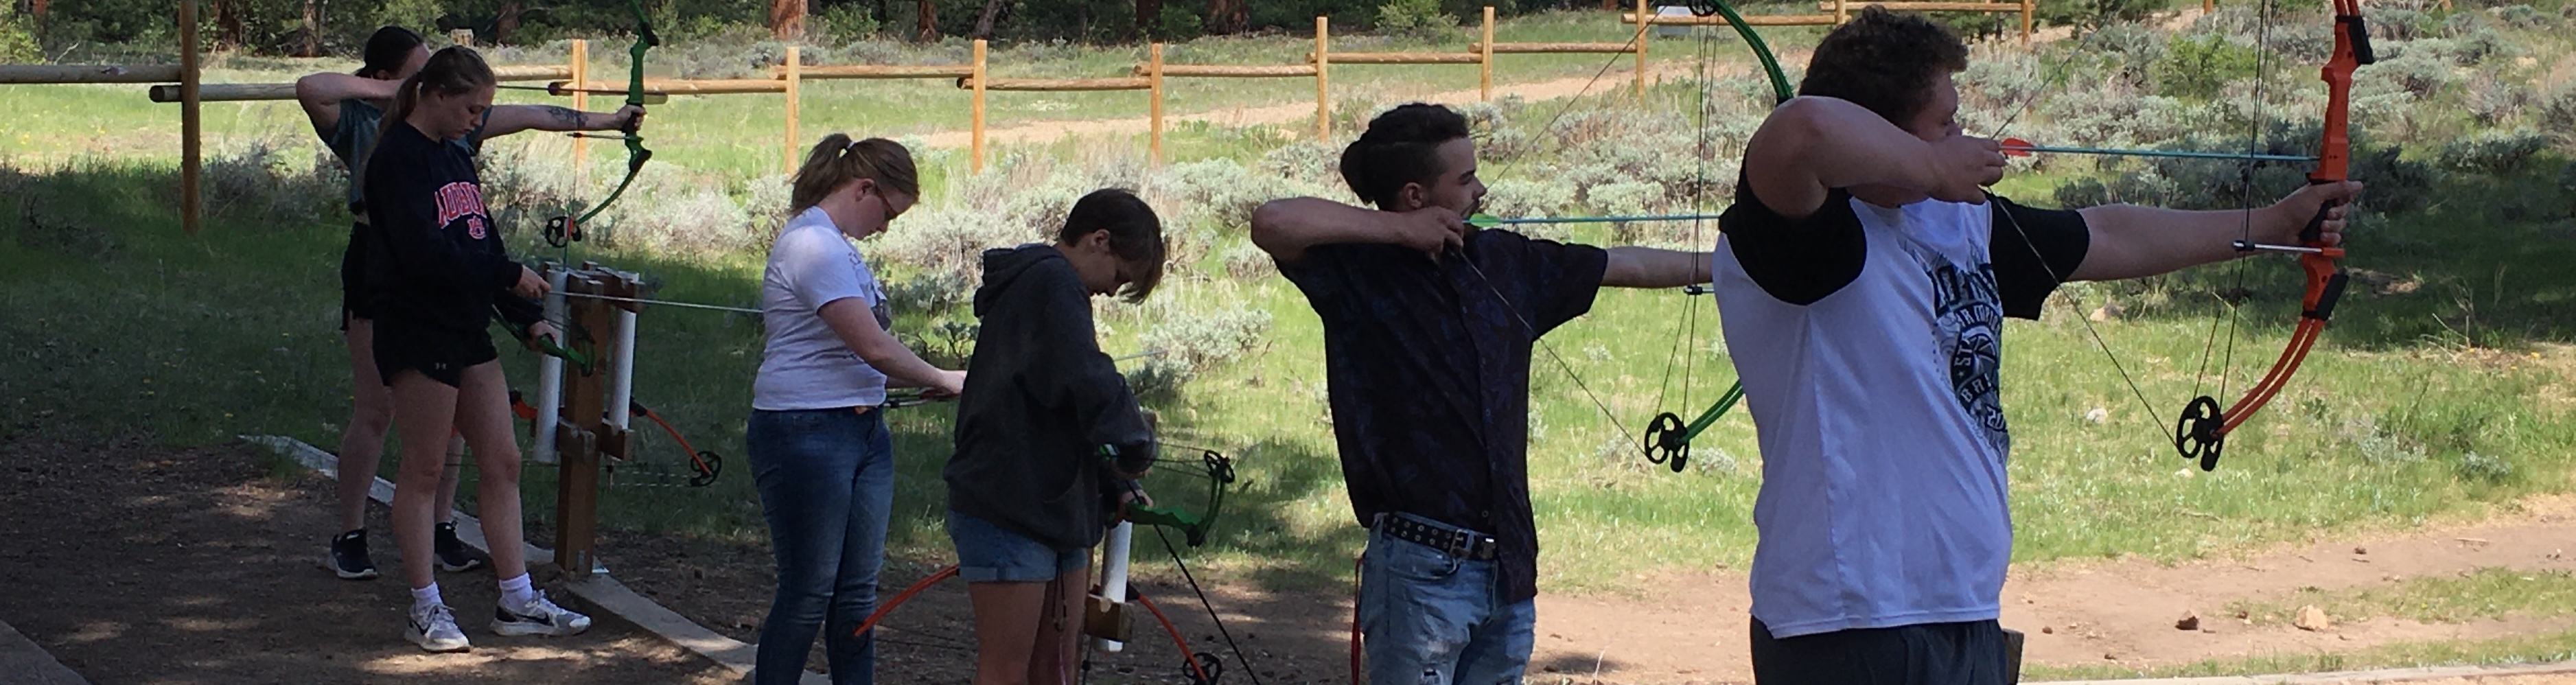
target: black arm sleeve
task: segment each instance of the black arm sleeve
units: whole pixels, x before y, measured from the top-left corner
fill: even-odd
[[[1044,346],[1047,362],[1031,366],[1038,396],[1045,398],[1048,405],[1071,412],[1085,432],[1086,445],[1109,445],[1117,450],[1116,470],[1128,474],[1143,473],[1157,457],[1154,436],[1133,393],[1111,358],[1099,349],[1086,290],[1068,264],[1059,260],[1031,271],[1022,287],[1036,288],[1043,325],[1039,339],[1054,342]]]
[[[2090,231],[2081,214],[2072,210],[2049,210],[2024,207],[1999,196],[1989,196],[1992,213],[1989,252],[2005,314],[2014,318],[2037,319],[2048,296],[2081,265],[2090,247]]]
[[[1478,240],[1479,258],[1498,262],[1507,259],[1518,263],[1506,269],[1487,269],[1488,273],[1515,273],[1521,277],[1516,285],[1521,292],[1510,300],[1535,329],[1533,336],[1541,335],[1589,311],[1600,288],[1607,266],[1607,251],[1599,247],[1528,238],[1509,231],[1488,229],[1479,231],[1470,239]]]
[[[535,300],[505,292],[494,298],[494,308],[497,315],[514,329],[523,329],[541,320],[543,315],[542,305]]]
[[[1777,300],[1800,306],[1813,304],[1857,280],[1867,260],[1866,234],[1851,205],[1851,197],[1845,189],[1833,189],[1818,212],[1803,219],[1785,219],[1762,203],[1744,177],[1739,176],[1736,202],[1721,214],[1720,227],[1727,247],[1752,281]]]

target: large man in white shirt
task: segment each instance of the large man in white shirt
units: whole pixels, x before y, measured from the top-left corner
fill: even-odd
[[[1827,36],[1815,52],[1797,98],[1776,109],[1748,144],[1737,202],[1726,213],[1713,273],[1727,340],[1759,432],[1765,476],[1754,514],[1760,536],[1752,571],[1752,657],[1758,683],[2001,684],[2012,679],[1997,613],[2012,540],[2006,470],[2009,436],[1998,397],[2002,319],[2036,318],[2047,295],[2064,281],[2137,278],[2242,256],[2230,243],[2249,231],[2257,242],[2289,243],[2324,207],[2323,240],[2339,244],[2343,210],[2359,183],[2309,185],[2268,207],[2247,211],[2182,211],[2119,204],[2071,211],[2030,209],[1984,193],[2005,168],[1997,142],[1961,135],[1953,74],[1966,68],[1967,48],[1954,34],[1922,17],[1871,8]]]

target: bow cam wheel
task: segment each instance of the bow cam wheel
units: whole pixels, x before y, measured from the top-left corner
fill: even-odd
[[[2188,458],[2197,458],[2203,471],[2213,471],[2224,450],[2225,429],[2225,414],[2213,397],[2201,396],[2190,402],[2178,417],[2174,435],[2174,443],[2179,453]]]

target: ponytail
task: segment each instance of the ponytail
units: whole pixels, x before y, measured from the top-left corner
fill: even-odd
[[[431,56],[421,70],[402,82],[390,107],[385,114],[377,138],[382,139],[411,115],[424,91],[448,97],[458,96],[482,88],[492,87],[496,82],[495,76],[486,62],[472,49],[461,46],[452,46],[438,51]]]
[[[868,179],[881,187],[916,199],[920,197],[918,174],[909,151],[899,143],[881,137],[854,141],[845,134],[835,133],[827,136],[815,146],[792,180],[790,214],[800,213],[817,205],[834,191],[855,180]]]

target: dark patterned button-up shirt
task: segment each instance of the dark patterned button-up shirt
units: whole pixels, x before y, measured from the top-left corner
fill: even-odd
[[[1589,310],[1607,265],[1607,253],[1600,248],[1529,239],[1513,232],[1487,229],[1469,234],[1463,248],[1433,261],[1420,252],[1393,245],[1353,244],[1314,246],[1282,273],[1305,294],[1323,323],[1330,408],[1343,470],[1357,519],[1365,526],[1380,514],[1402,512],[1494,535],[1499,545],[1499,579],[1511,602],[1535,597],[1537,544],[1527,478],[1529,372],[1535,338]]]

